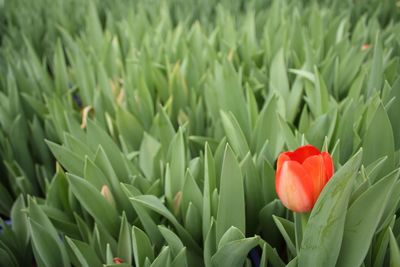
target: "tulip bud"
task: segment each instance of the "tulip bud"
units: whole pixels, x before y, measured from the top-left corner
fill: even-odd
[[[279,155],[277,162],[276,181],[276,190],[277,194],[284,206],[295,212],[307,212],[311,211],[319,196],[322,190],[333,174],[333,162],[331,156],[326,152],[321,152],[316,148],[310,145],[306,145],[299,148],[293,152],[285,152]]]
[[[362,45],[361,50],[364,51],[369,49],[370,48],[370,44],[366,43]]]
[[[116,257],[114,258],[113,259],[113,263],[118,264],[124,263],[124,261],[120,258]]]
[[[108,186],[107,185],[103,185],[101,191],[101,193],[106,200],[114,207],[115,207],[115,201],[113,197],[111,192],[110,191]]]

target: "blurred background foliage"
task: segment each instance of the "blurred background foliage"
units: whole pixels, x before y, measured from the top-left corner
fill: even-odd
[[[398,176],[400,140],[400,71],[399,62],[400,42],[399,5],[397,1],[182,1],[148,1],[6,0],[0,3],[0,213],[4,219],[12,219],[12,226],[3,225],[0,237],[0,261],[8,266],[25,266],[34,261],[40,266],[94,266],[113,263],[114,255],[135,266],[180,266],[191,266],[204,260],[206,266],[239,266],[252,263],[246,256],[252,247],[259,245],[258,256],[264,265],[282,266],[288,263],[310,266],[303,256],[301,223],[276,200],[274,185],[274,163],[279,152],[309,143],[332,153],[337,169],[353,158],[355,181],[341,215],[346,214],[350,202],[365,208],[374,202],[385,208],[356,237],[348,238],[345,228],[337,230],[344,235],[345,244],[338,240],[337,254],[342,258],[341,266],[375,266],[396,260],[400,230],[396,215],[400,197]],[[353,257],[340,250],[341,246],[358,248]],[[113,197],[105,200],[101,193],[105,184]],[[237,248],[236,256],[226,262],[226,253]],[[352,156],[363,146],[363,159]],[[366,237],[366,247],[356,246]],[[359,210],[354,208],[350,214],[358,214]],[[136,245],[146,243],[143,249]]]

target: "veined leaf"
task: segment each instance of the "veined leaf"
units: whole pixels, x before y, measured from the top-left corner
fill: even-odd
[[[357,266],[361,264],[367,252],[374,234],[382,215],[392,187],[399,175],[399,171],[395,171],[372,186],[355,200],[349,208],[347,212],[342,244],[338,262],[339,266]]]
[[[362,159],[362,153],[360,151],[350,159],[330,180],[323,190],[316,203],[311,213],[309,220],[305,229],[298,258],[299,267],[314,266],[335,266],[340,251],[345,222],[346,211],[352,187],[353,180],[356,175]]]

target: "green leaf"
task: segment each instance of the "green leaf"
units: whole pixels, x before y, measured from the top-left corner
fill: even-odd
[[[248,115],[250,122],[251,128],[253,128],[256,122],[258,115],[258,108],[256,99],[254,93],[253,89],[249,86],[246,86],[246,95],[247,101]]]
[[[341,266],[359,266],[363,261],[367,253],[374,234],[382,215],[392,187],[399,175],[399,171],[395,171],[372,186],[355,200],[349,208],[347,213],[341,250],[338,260],[338,264]]]
[[[262,169],[260,170],[262,171],[261,176],[261,186],[264,199],[264,203],[268,203],[278,198],[276,194],[275,185],[275,171],[270,162],[266,160],[262,160],[260,165]]]
[[[58,40],[56,44],[56,46],[53,61],[54,61],[55,85],[56,89],[58,92],[62,92],[66,88],[68,88],[68,75],[67,70],[64,53],[60,40]]]
[[[141,195],[143,196],[138,196],[130,198],[134,204],[138,204],[148,208],[154,211],[163,216],[171,222],[176,229],[182,241],[189,249],[192,249],[198,254],[202,253],[199,247],[187,231],[178,221],[174,216],[162,203],[157,197],[150,195]]]
[[[0,263],[2,266],[17,267],[18,265],[14,257],[8,253],[5,249],[0,248]]]
[[[150,214],[149,213],[145,208],[140,205],[135,205],[132,203],[135,210],[142,224],[144,229],[148,235],[153,244],[157,247],[161,246],[161,244],[163,239],[161,234],[158,229],[157,225]],[[131,185],[125,184],[121,184],[121,186],[124,192],[127,196],[129,198],[130,198],[141,195],[141,193],[138,189]]]
[[[210,148],[206,142],[205,148],[204,171],[204,177],[203,200],[203,210],[202,225],[203,239],[205,240],[210,227],[211,218],[212,214],[212,194],[216,186],[216,179],[215,162]]]
[[[26,208],[25,205],[24,198],[21,194],[14,203],[11,212],[12,229],[15,234],[17,238],[17,240],[16,240],[19,244],[18,248],[24,248],[28,245],[29,239],[29,230],[28,219],[26,213],[22,210]]]
[[[67,148],[63,146],[61,146],[50,141],[46,140],[46,142],[50,149],[53,154],[63,167],[68,171],[77,175],[81,176],[83,175],[84,165],[84,161],[76,154]]]
[[[184,247],[183,243],[181,241],[177,235],[170,230],[164,226],[160,225],[158,227],[161,233],[168,244],[169,247],[173,257],[176,257],[179,253]]]
[[[259,237],[254,237],[250,238],[246,238],[238,240],[232,241],[226,244],[219,249],[217,251],[211,260],[212,266],[219,267],[243,266],[244,261],[245,262],[247,255],[251,249],[258,245],[259,241]]]
[[[89,243],[92,241],[92,231],[83,219],[76,213],[74,213],[74,217],[78,228],[81,236],[81,238],[84,242]]]
[[[267,263],[270,262],[273,267],[281,267],[285,266],[284,262],[282,260],[279,256],[275,248],[273,248],[266,242],[262,240],[260,242],[263,248],[263,250],[260,266],[264,266],[262,264],[267,267]]]
[[[249,151],[249,147],[245,137],[242,131],[238,122],[234,116],[232,112],[225,112],[221,110],[220,113],[221,118],[224,129],[229,142],[233,149],[239,156],[240,158],[244,158],[245,156]]]
[[[113,236],[112,237],[108,230],[100,224],[95,223],[93,232],[93,240],[91,245],[94,246],[95,249],[99,257],[101,257],[102,261],[108,263],[112,262],[112,257],[110,261],[110,253],[113,254],[112,251],[117,251],[117,242]]]
[[[127,263],[130,265],[132,262],[132,244],[130,230],[130,226],[127,220],[125,213],[123,213],[121,221],[120,231],[119,234],[117,252],[117,256],[122,259]]]
[[[304,233],[298,258],[299,263],[299,267],[314,266],[335,266],[341,246],[345,221],[346,211],[351,191],[354,178],[361,163],[362,157],[362,152],[360,151],[350,159],[330,180],[321,193],[312,211]]]
[[[208,98],[216,98],[218,102],[213,111],[211,107],[211,113],[216,113],[215,116],[219,115],[218,113],[220,110],[232,112],[237,120],[245,136],[249,138],[250,122],[249,124],[248,117],[247,107],[242,87],[242,77],[241,72],[237,73],[233,65],[225,60],[222,65],[218,64],[214,64],[214,80],[212,81],[211,86],[215,95],[208,97],[206,103],[212,103],[216,100]]]
[[[327,88],[324,80],[321,76],[317,68],[318,67],[314,67],[315,77],[316,79],[314,84],[310,86],[310,83],[306,83],[305,91],[306,93],[306,100],[308,107],[315,117],[317,117],[327,112],[329,104],[329,96]]]
[[[132,241],[133,253],[135,262],[135,266],[136,266],[140,267],[145,265],[144,264],[146,258],[150,259],[150,261],[153,261],[154,257],[154,255],[151,243],[149,239],[145,233],[140,229],[133,225],[132,230]]]
[[[121,188],[120,181],[124,182],[125,178],[127,181],[128,177],[124,178],[118,175],[115,169],[115,164],[114,166],[109,158],[110,157],[105,150],[103,150],[102,146],[99,146],[96,155],[94,162],[97,167],[101,170],[105,177],[108,181],[108,183],[111,187],[110,188],[110,192],[111,190],[114,196],[118,207],[125,211],[129,219],[133,214],[133,209],[129,202],[129,200],[123,192]]]
[[[174,259],[171,264],[171,267],[183,267],[188,266],[186,248],[182,248],[181,250]],[[191,266],[193,265],[188,265]]]
[[[291,130],[289,126],[281,116],[281,115],[277,113],[279,124],[281,130],[281,134],[282,134],[285,140],[287,146],[289,150],[293,150],[297,149],[300,145],[295,136]]]
[[[168,151],[168,157],[170,165],[171,177],[174,177],[170,181],[170,185],[166,185],[170,189],[166,190],[166,197],[171,203],[173,199],[178,191],[182,190],[184,182],[186,164],[186,160],[185,145],[183,137],[183,130],[181,127],[178,132],[174,137],[171,142]]]
[[[393,267],[400,266],[400,251],[397,240],[396,239],[392,231],[393,230],[389,228],[390,242],[390,267]]]
[[[272,161],[276,158],[283,148],[284,143],[284,139],[281,132],[278,127],[276,127],[279,123],[277,115],[277,110],[279,110],[279,102],[280,98],[273,94],[265,104],[258,116],[252,136],[252,149],[260,153],[267,139],[272,151],[268,151],[268,159]]]
[[[172,140],[176,134],[176,133],[172,124],[164,108],[160,108],[159,112],[155,118],[155,123],[158,127],[158,132],[159,136],[158,136],[165,154],[168,152],[168,148],[171,143]]]
[[[243,239],[245,238],[244,234],[237,228],[233,226],[231,226],[224,234],[221,238],[221,239],[218,245],[218,250],[222,248],[223,246],[228,244],[230,242],[238,240]]]
[[[121,181],[125,181],[128,177],[128,172],[127,168],[125,164],[125,159],[123,156],[121,151],[117,145],[106,131],[92,121],[88,119],[87,128],[87,141],[88,145],[93,149],[91,150],[97,150],[100,144],[104,150],[117,176]]]
[[[72,151],[82,159],[86,156],[87,156],[92,159],[94,157],[94,153],[93,152],[84,142],[85,139],[82,140],[73,135],[66,133],[64,133],[64,142],[66,147]]]
[[[268,263],[267,254],[266,244],[264,244],[262,249],[262,253],[259,266],[262,267],[268,267]]]
[[[273,218],[280,232],[285,240],[287,246],[290,252],[293,256],[296,256],[297,254],[295,243],[295,232],[293,222],[290,221],[283,218],[279,217],[273,215]]]
[[[374,50],[372,64],[369,75],[369,79],[367,85],[367,96],[371,96],[374,92],[380,90],[382,85],[383,69],[383,57],[384,59],[381,40],[379,34],[377,34],[374,45]]]
[[[79,230],[70,217],[65,213],[61,210],[50,206],[44,205],[40,205],[40,207],[45,213],[57,229],[65,234],[78,239],[79,235],[80,237]]]
[[[279,229],[277,228],[276,224],[273,219],[273,215],[282,217],[285,213],[285,208],[282,204],[280,200],[275,199],[264,206],[261,210],[258,217],[259,219],[261,230],[264,237],[265,235],[265,240],[274,247],[278,247],[282,243],[282,239],[279,233]]]
[[[52,224],[49,219],[40,207],[31,199],[29,199],[28,204],[29,224],[32,242],[37,256],[41,258],[39,260],[43,262],[48,266],[70,266],[68,256],[58,234],[56,230]],[[58,265],[51,265],[57,261]],[[50,254],[49,251],[53,251]]]
[[[400,78],[398,78],[394,83],[391,90],[390,95],[390,97],[394,98],[394,102],[393,105],[391,105],[387,111],[393,130],[395,144],[395,148],[397,151],[400,147],[400,123],[397,115],[400,114]]]
[[[51,182],[51,183],[48,188],[47,192],[46,201],[46,205],[64,210],[69,213],[70,211],[72,215],[72,213],[68,198],[69,190],[70,192],[69,187],[67,179],[65,173],[62,171],[58,171]]]
[[[101,266],[102,266],[102,264],[95,251],[90,245],[81,241],[72,239],[68,237],[66,237],[66,242],[72,251],[77,260],[81,265],[82,267]]]
[[[328,132],[330,125],[336,125],[331,121],[335,122],[335,118],[331,118],[330,114],[324,114],[322,115],[317,117],[309,126],[306,133],[306,139],[310,142],[308,143],[312,144],[317,147],[322,147],[325,136],[328,136],[330,134]]]
[[[139,157],[139,165],[141,169],[147,178],[152,179],[156,178],[155,175],[158,174],[156,170],[157,166],[157,156],[161,147],[161,144],[155,139],[151,136],[145,132],[142,141],[140,148]]]
[[[240,164],[240,166],[244,175],[244,182],[246,213],[246,223],[247,231],[251,234],[255,234],[256,229],[258,225],[257,220],[254,220],[258,215],[263,203],[263,199],[262,195],[263,187],[262,188],[258,172],[252,157],[249,152]]]
[[[188,208],[186,212],[185,221],[184,219],[185,224],[184,224],[188,231],[196,241],[200,241],[201,239],[201,232],[202,226],[201,221],[202,223],[202,217],[200,212],[192,202],[189,202]]]
[[[47,266],[70,266],[69,260],[67,255],[65,251],[57,239],[42,225],[38,223],[31,219],[30,218],[29,223],[32,241],[32,243],[36,250],[41,261]]]
[[[283,48],[281,48],[272,60],[270,68],[270,75],[269,86],[271,91],[275,91],[279,92],[281,96],[285,98],[286,100],[289,95],[289,81],[288,81],[286,65],[285,66],[284,52]]]
[[[180,207],[182,211],[183,217],[185,217],[190,201],[201,213],[203,208],[203,202],[202,204],[203,197],[201,191],[195,181],[189,170],[186,173],[186,175],[183,187],[182,194],[182,199],[180,205]]]
[[[298,266],[298,258],[296,257],[292,259],[286,266],[287,267],[294,267]]]
[[[389,228],[394,226],[395,218],[394,216],[392,219],[392,224],[388,227],[387,227],[382,231],[378,234],[377,233],[375,241],[376,240],[372,246],[372,252],[373,266],[376,267],[384,266],[384,264],[387,252],[387,249],[389,245],[390,239],[389,232]]]
[[[115,209],[101,194],[95,187],[90,184],[84,179],[79,177],[72,174],[67,174],[68,180],[71,187],[72,191],[77,198],[85,209],[94,217],[96,221],[104,226],[110,233],[114,237],[118,236],[118,232],[120,223],[118,214]]]
[[[387,203],[376,231],[379,232],[390,224],[391,221],[393,216],[396,212],[398,204],[400,201],[400,182],[398,179],[392,188],[390,194],[388,197]]]
[[[374,115],[363,138],[363,147],[365,151],[364,156],[363,162],[367,165],[373,162],[380,157],[386,156],[389,158],[385,161],[383,169],[380,173],[381,175],[385,175],[393,169],[394,151],[394,141],[393,132],[389,118],[382,104],[380,102],[379,106]]]
[[[13,204],[13,199],[10,194],[7,190],[3,185],[4,184],[0,184],[0,213],[4,214],[5,215],[9,215],[9,211]]]
[[[139,121],[137,120],[135,116],[130,113],[125,109],[119,108],[116,112],[116,124],[119,132],[128,143],[130,149],[135,150],[139,148],[142,139],[143,133],[143,128]]]
[[[245,213],[244,190],[243,180],[239,164],[231,148],[227,144],[225,151],[221,175],[220,196],[218,205],[218,209],[216,225],[216,232],[217,242],[219,242],[224,233],[232,226],[236,227],[245,234]]]
[[[100,191],[104,185],[109,185],[109,183],[106,177],[103,173],[95,164],[95,163],[91,161],[87,156],[85,159],[84,172],[84,176],[85,180],[86,180],[97,189]]]
[[[169,267],[171,264],[171,257],[170,248],[167,246],[163,248],[160,253],[156,258],[151,265],[151,267]]]
[[[298,112],[301,107],[300,106],[303,95],[304,82],[302,77],[298,76],[294,81],[291,88],[289,97],[287,101],[288,104],[286,105],[287,109],[286,113],[286,117],[289,122],[293,122],[293,121],[296,117]]]
[[[216,221],[212,218],[209,224],[210,224],[209,230],[204,241],[204,246],[203,255],[205,266],[207,267],[211,266],[211,259],[217,250],[216,237],[215,222]]]
[[[204,147],[206,143],[209,145],[212,151],[215,151],[217,147],[219,142],[215,139],[214,138],[201,136],[192,135],[187,139],[192,142],[199,145],[199,146]]]

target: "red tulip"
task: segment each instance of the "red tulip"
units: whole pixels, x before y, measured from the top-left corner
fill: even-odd
[[[280,154],[277,161],[276,182],[276,190],[277,194],[284,206],[293,211],[298,212],[308,212],[312,209],[322,190],[333,174],[334,169],[332,159],[329,153],[325,152],[320,152],[316,147],[309,145],[300,147],[292,152],[285,152]]]

